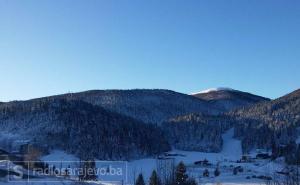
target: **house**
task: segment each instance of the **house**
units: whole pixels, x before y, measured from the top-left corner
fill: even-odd
[[[270,159],[271,157],[272,156],[267,153],[260,153],[256,155],[256,158],[259,159]]]
[[[196,161],[194,163],[195,165],[206,166],[210,166],[213,164],[209,163],[210,162],[206,159],[198,161]]]
[[[9,160],[9,153],[6,151],[2,149],[0,149],[0,160]]]
[[[254,159],[249,155],[243,155],[240,161],[245,163],[254,162]]]

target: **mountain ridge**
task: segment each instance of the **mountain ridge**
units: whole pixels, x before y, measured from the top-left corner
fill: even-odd
[[[132,90],[92,90],[75,93],[71,93],[51,96],[33,99],[26,101],[42,101],[45,99],[73,99],[80,100],[96,105],[100,106],[108,110],[129,116],[141,121],[148,123],[153,123],[158,124],[173,117],[174,117],[194,112],[196,113],[200,112],[208,114],[217,114],[221,112],[218,108],[211,105],[206,101],[197,99],[197,98],[181,93],[169,90],[155,89],[134,89]],[[8,102],[8,104],[12,104],[15,102]]]
[[[295,142],[298,136],[297,129],[300,125],[300,89],[298,89],[281,97],[271,101],[267,102],[262,102],[252,106],[248,107],[244,107],[240,109],[227,113],[236,118],[237,122],[235,126],[235,136],[242,140],[243,149],[246,151],[256,147],[263,148],[270,148],[274,147],[285,146]]]
[[[241,106],[236,109],[223,112],[218,109],[216,105],[210,105],[211,101],[205,100],[168,90],[147,90],[96,90],[52,96],[22,101],[16,101],[0,104],[0,123],[4,131],[17,133],[32,136],[35,141],[45,140],[54,141],[49,143],[50,147],[60,147],[74,153],[91,150],[92,154],[101,159],[117,159],[122,157],[131,158],[143,157],[156,154],[166,150],[172,145],[180,149],[210,152],[219,152],[222,146],[221,134],[227,129],[235,127],[234,136],[241,140],[243,151],[246,152],[254,148],[270,148],[274,145],[287,144],[296,140],[296,127],[300,125],[300,90],[297,90],[282,97],[271,101],[259,101],[247,106]],[[74,146],[87,147],[86,142],[97,144],[85,137],[87,134],[96,137],[99,132],[102,138],[110,138],[119,143],[123,143],[122,147],[118,149],[122,156],[116,156],[112,154],[114,149],[102,143],[107,149],[97,145],[98,154],[92,148],[78,149]],[[84,139],[79,141],[66,140],[65,145],[59,144],[66,138],[59,138],[58,133],[67,138],[71,135]],[[161,148],[154,147],[155,143],[161,143]],[[104,141],[112,145],[109,140],[95,140],[99,142]],[[82,128],[83,125],[91,129]],[[100,128],[106,129],[104,133]]]
[[[250,93],[232,89],[226,88],[222,88],[218,89],[215,89],[191,95],[202,100],[206,100],[207,101],[213,105],[223,110],[223,112],[230,111],[238,108],[250,106],[260,102],[266,101],[270,101],[270,99]]]

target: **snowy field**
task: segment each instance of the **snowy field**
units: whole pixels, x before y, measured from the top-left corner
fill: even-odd
[[[236,161],[240,159],[242,155],[241,142],[238,140],[233,138],[233,129],[231,129],[222,135],[224,143],[222,151],[219,153],[209,153],[186,151],[174,150],[168,153],[174,160],[175,165],[182,161],[187,167],[188,173],[190,177],[194,177],[200,184],[220,184],[224,185],[251,184],[256,185],[265,183],[263,180],[251,177],[255,175],[257,176],[262,175],[272,176],[273,172],[283,170],[283,162],[279,160],[276,162],[272,162],[265,160],[257,160],[251,163],[237,163]],[[96,184],[133,184],[135,178],[141,173],[143,174],[146,181],[148,180],[152,171],[157,169],[157,159],[153,158],[147,158],[133,161],[97,161],[96,165],[98,169],[105,169],[106,173],[100,177],[98,176],[100,182]],[[43,156],[41,159],[46,162],[57,167],[68,168],[66,167],[74,168],[79,166],[79,159],[73,155],[67,154],[62,151],[55,150],[47,156]],[[41,183],[44,184],[72,184],[72,182],[61,179],[54,179],[56,182]],[[209,166],[201,166],[193,164],[196,161],[204,160],[205,158],[207,160],[213,165]],[[233,168],[237,166],[243,167],[244,171],[233,176]],[[218,164],[221,173],[219,177],[214,177],[213,173]],[[202,174],[204,169],[208,169],[210,173],[210,177],[203,177]],[[107,173],[117,169],[121,169],[122,173],[118,175]],[[0,185],[9,183],[0,181]],[[19,183],[13,183],[16,184],[28,184],[27,182]],[[40,182],[32,183],[29,184],[41,184]],[[256,155],[255,150],[251,155]],[[49,178],[44,180],[54,180]]]
[[[216,184],[220,183],[224,185],[241,184],[264,184],[265,181],[251,177],[254,175],[258,176],[263,175],[272,176],[275,171],[281,171],[283,167],[283,161],[276,162],[272,162],[264,160],[257,161],[254,163],[236,163],[237,160],[241,159],[242,156],[241,141],[233,138],[234,131],[235,130],[231,129],[222,135],[224,143],[223,143],[223,150],[219,153],[212,153],[194,152],[175,150],[168,153],[173,154],[181,154],[178,156],[174,156],[176,164],[183,161],[188,168],[189,176],[193,177],[201,184]],[[143,159],[130,162],[128,170],[130,183],[133,179],[132,175],[134,171],[138,170],[138,173],[143,173],[144,177],[148,180],[152,170],[156,168],[156,159]],[[211,167],[200,167],[194,164],[195,161],[203,160],[206,159],[213,164]],[[237,166],[241,166],[244,168],[244,172],[237,175],[233,175],[233,167]],[[213,177],[213,173],[215,169],[217,164],[219,164],[221,173],[220,177]],[[209,178],[203,178],[202,175],[203,172],[206,168],[210,171],[211,177]],[[254,151],[251,155],[257,155]],[[247,179],[248,176],[251,179]]]

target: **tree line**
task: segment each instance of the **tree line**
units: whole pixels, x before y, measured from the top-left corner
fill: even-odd
[[[189,177],[187,173],[186,167],[183,162],[180,162],[177,166],[174,173],[175,174],[174,178],[166,183],[163,183],[155,170],[153,170],[151,175],[149,179],[149,183],[147,184],[146,183],[145,181],[142,173],[139,174],[134,184],[136,185],[197,185],[197,184],[196,180],[192,177]]]

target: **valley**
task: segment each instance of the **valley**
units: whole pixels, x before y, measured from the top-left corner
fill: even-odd
[[[176,167],[182,162],[186,169],[187,176],[198,184],[222,184],[227,185],[234,184],[264,184],[276,181],[283,181],[294,169],[298,169],[297,162],[300,158],[299,137],[299,129],[300,95],[298,90],[277,99],[272,100],[236,90],[222,88],[206,91],[197,97],[165,90],[125,90],[91,91],[47,97],[23,101],[3,102],[0,106],[0,142],[1,184],[11,184],[10,179],[14,179],[15,172],[11,170],[16,166],[20,167],[24,178],[13,183],[27,183],[23,180],[30,177],[30,183],[37,184],[32,179],[47,183],[66,184],[82,183],[93,184],[136,184],[137,176],[142,175],[147,185],[154,169],[164,184],[173,179]],[[102,175],[83,176],[79,174],[83,170],[93,169]],[[36,174],[36,166],[50,171]]]
[[[254,151],[249,154],[254,160],[250,162],[237,162],[241,160],[243,155],[240,141],[233,138],[233,129],[229,129],[222,136],[224,143],[222,151],[219,153],[208,153],[188,151],[174,150],[168,152],[160,157],[165,158],[165,157],[174,159],[174,165],[176,165],[182,161],[187,167],[188,176],[194,177],[199,184],[219,184],[226,185],[249,184],[263,184],[267,182],[267,180],[261,177],[271,177],[273,178],[276,173],[285,169],[284,161],[280,160],[271,161],[270,159],[255,159],[259,151]],[[163,159],[155,158],[147,158],[145,159],[127,161],[102,161],[96,160],[96,165],[98,169],[105,167],[112,166],[126,171],[125,174],[119,175],[103,175],[94,183],[107,185],[112,184],[133,184],[138,173],[142,173],[145,179],[149,179],[152,171],[154,170],[158,170],[158,161]],[[51,165],[55,165],[59,168],[76,168],[80,161],[76,156],[59,150],[54,150],[49,154],[40,158]],[[56,184],[72,184],[77,177],[70,177],[68,180],[54,177],[50,178],[40,177],[39,181],[43,181]],[[220,174],[217,178],[212,174],[218,166],[220,170]],[[211,175],[208,177],[203,177],[202,173],[206,169],[208,169]],[[242,171],[234,175],[233,172],[235,167],[241,167]],[[200,164],[194,164],[198,161],[202,161],[207,160],[210,165]],[[4,164],[3,160],[0,164]]]

